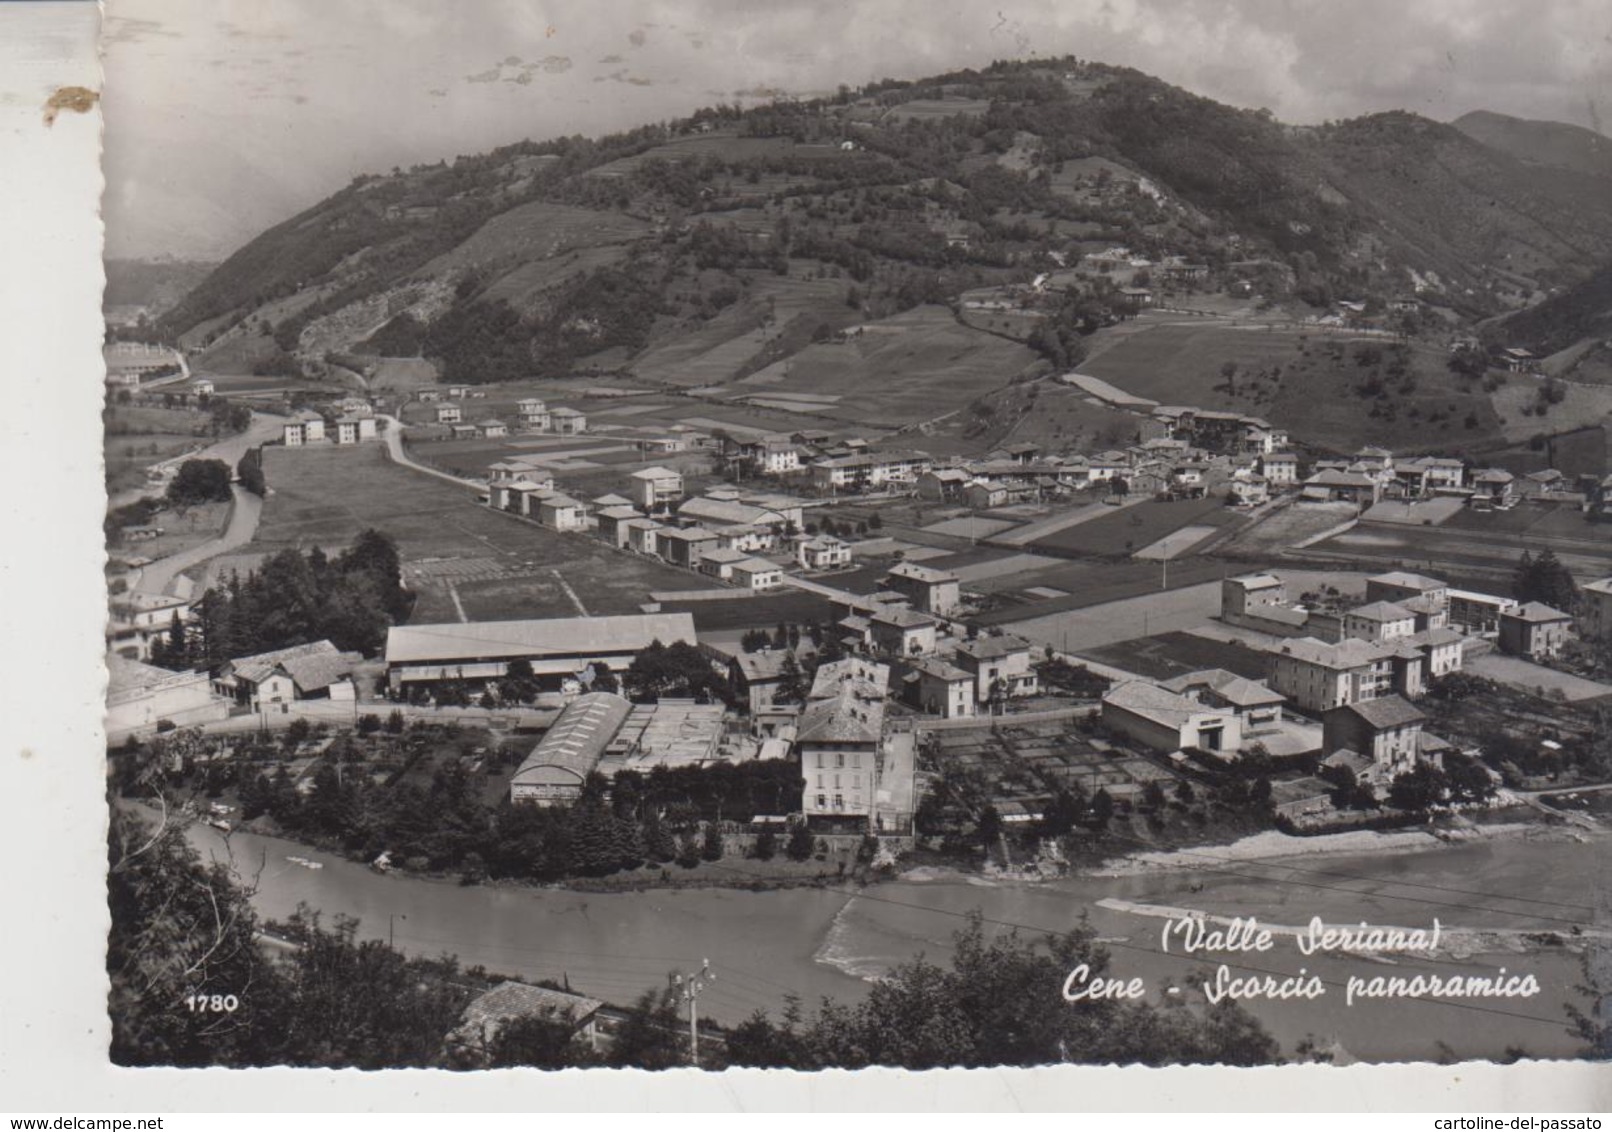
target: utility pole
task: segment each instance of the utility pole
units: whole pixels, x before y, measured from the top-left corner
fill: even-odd
[[[704,959],[700,970],[686,976],[673,976],[673,985],[678,989],[681,1000],[687,1002],[689,1010],[690,1044],[690,1064],[697,1068],[699,1064],[697,1019],[697,998],[706,985],[715,981],[716,976],[711,967],[708,959]]]

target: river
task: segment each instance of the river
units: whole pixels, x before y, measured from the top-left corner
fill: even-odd
[[[1314,915],[1331,924],[1369,923],[1430,929],[1435,915],[1444,927],[1569,933],[1573,923],[1590,924],[1596,885],[1605,885],[1609,841],[1604,835],[1578,841],[1505,838],[1392,854],[1329,854],[1124,877],[1079,877],[1041,884],[998,884],[950,873],[918,874],[863,890],[805,888],[764,892],[718,889],[660,890],[604,894],[500,886],[480,887],[388,874],[280,839],[236,832],[228,841],[206,826],[195,826],[190,839],[206,856],[232,852],[238,869],[257,878],[256,906],[265,917],[284,919],[302,902],[331,916],[358,916],[361,937],[388,938],[410,954],[457,954],[463,963],[528,978],[567,978],[573,988],[622,1003],[709,958],[718,980],[701,998],[702,1010],[730,1024],[761,1008],[777,1013],[785,994],[857,1000],[874,977],[921,952],[943,962],[964,915],[977,909],[991,922],[1048,931],[1070,929],[1084,914],[1111,950],[1113,974],[1142,976],[1155,994],[1172,980],[1189,983],[1221,962],[1295,975],[1301,967],[1332,984],[1323,999],[1246,1003],[1288,1050],[1307,1035],[1369,1061],[1499,1058],[1511,1046],[1537,1057],[1572,1056],[1579,1044],[1567,1031],[1563,1007],[1581,978],[1578,959],[1558,948],[1445,954],[1377,960],[1335,955],[1304,956],[1285,938],[1267,954],[1196,956],[1160,953],[1161,918],[1137,913],[1135,905],[1195,908],[1213,915],[1254,916],[1271,925],[1304,925]],[[1428,1000],[1344,1002],[1343,985],[1351,975],[1490,975],[1499,968],[1536,977],[1543,991],[1535,997],[1469,999],[1464,1006]],[[320,862],[314,871],[286,860],[291,854]]]

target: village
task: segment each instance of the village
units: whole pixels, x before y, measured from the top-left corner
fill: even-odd
[[[298,462],[387,451],[396,476],[461,489],[449,525],[480,511],[587,551],[590,571],[650,570],[629,607],[590,609],[589,578],[551,570],[558,589],[522,594],[519,571],[493,569],[500,600],[478,604],[476,570],[405,559],[403,579],[441,584],[454,617],[393,625],[376,655],[339,651],[328,639],[232,660],[211,674],[151,667],[153,649],[191,630],[199,605],[181,575],[167,593],[141,588],[139,558],[112,607],[109,735],[114,744],[195,728],[226,758],[234,737],[306,721],[318,730],[289,763],[298,791],[311,790],[329,733],[392,713],[478,729],[525,752],[490,798],[543,806],[576,803],[594,775],[785,758],[799,771],[799,795],[732,830],[751,839],[770,824],[879,840],[886,856],[971,836],[1105,828],[1112,814],[1154,818],[1168,797],[1257,781],[1238,821],[1309,833],[1420,820],[1436,801],[1485,801],[1579,782],[1556,727],[1510,736],[1543,757],[1505,763],[1462,732],[1446,737],[1420,703],[1469,677],[1510,695],[1589,704],[1612,691],[1597,657],[1612,628],[1612,578],[1590,579],[1567,609],[1512,596],[1512,560],[1452,562],[1459,584],[1401,566],[1437,567],[1411,549],[1381,560],[1346,549],[1364,531],[1481,530],[1516,513],[1596,512],[1604,485],[1368,447],[1347,458],[1300,459],[1283,430],[1258,417],[1182,406],[1134,405],[1131,444],[1083,453],[1020,443],[972,457],[930,455],[904,434],[872,440],[821,427],[770,431],[725,420],[642,422],[656,410],[641,397],[577,398],[584,408],[497,387],[415,388],[392,412],[354,394],[290,413],[264,448],[269,506]],[[680,698],[627,686],[637,658],[665,646],[687,646],[722,686]],[[1056,380],[1101,400],[1122,400],[1100,380],[1070,373]],[[1457,788],[1411,789],[1428,767]],[[988,862],[1013,863],[1007,841],[985,847]],[[168,390],[207,398],[202,378]],[[121,532],[133,548],[149,527]]]

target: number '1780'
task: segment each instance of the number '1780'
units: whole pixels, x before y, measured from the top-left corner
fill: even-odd
[[[240,1004],[237,996],[233,994],[214,995],[193,994],[183,1000],[188,1009],[193,1013],[232,1013],[238,1009]]]

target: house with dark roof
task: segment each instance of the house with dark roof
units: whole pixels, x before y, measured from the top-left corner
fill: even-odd
[[[945,719],[968,718],[977,715],[976,682],[973,674],[939,657],[922,657],[903,663],[900,680],[903,699],[911,706],[924,713]]]
[[[903,604],[888,604],[880,607],[867,616],[871,646],[878,654],[895,657],[911,657],[929,655],[936,651],[939,621],[934,617]]]
[[[1025,639],[1009,634],[982,636],[958,644],[955,655],[955,664],[975,678],[975,696],[981,702],[1034,695],[1039,691],[1039,677],[1032,664],[1032,647]]]
[[[1366,598],[1368,602],[1387,602],[1403,604],[1416,598],[1426,598],[1441,606],[1447,604],[1450,590],[1448,583],[1425,575],[1402,571],[1394,571],[1366,578]]]
[[[357,653],[342,653],[328,639],[315,642],[228,661],[213,679],[214,690],[220,695],[255,711],[288,710],[288,705],[296,701],[312,699],[356,700],[352,675],[361,658]]]
[[[919,610],[942,617],[951,615],[960,604],[960,582],[956,574],[911,562],[902,562],[889,570],[883,584],[904,596]]]
[[[1415,767],[1422,753],[1421,735],[1427,716],[1407,700],[1397,695],[1387,695],[1334,708],[1323,714],[1323,747],[1328,754],[1346,749],[1371,758],[1372,764],[1371,778],[1385,783]]]
[[[1384,643],[1412,635],[1416,630],[1416,616],[1409,610],[1392,602],[1376,601],[1345,611],[1342,620],[1342,630],[1345,637]]]
[[[445,1044],[454,1064],[470,1067],[486,1067],[490,1063],[500,1032],[511,1023],[535,1019],[563,1022],[572,1028],[573,1040],[596,1052],[602,1048],[598,1018],[603,1002],[588,997],[514,981],[506,981],[472,1000],[465,1008],[459,1025],[446,1036]]]
[[[873,810],[880,743],[884,733],[885,699],[890,673],[887,665],[852,658],[820,666],[798,722],[796,740],[804,782],[803,811],[806,818],[868,818]]]
[[[1503,652],[1532,659],[1545,659],[1559,654],[1567,641],[1573,620],[1571,615],[1539,602],[1529,602],[1500,614],[1498,645]]]

